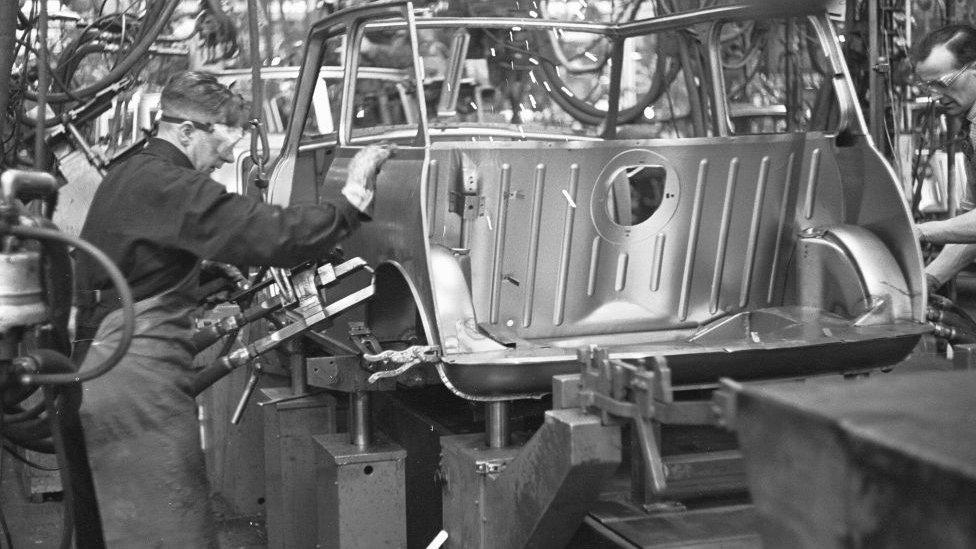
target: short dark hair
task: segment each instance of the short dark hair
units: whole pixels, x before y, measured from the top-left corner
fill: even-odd
[[[916,65],[928,58],[935,46],[943,45],[954,55],[958,64],[957,68],[976,60],[976,27],[968,24],[950,24],[935,30],[926,35],[915,47],[911,57]]]
[[[160,106],[164,115],[207,123],[219,123],[234,126],[242,126],[246,120],[246,104],[242,97],[217,80],[216,76],[210,73],[197,71],[185,71],[174,74],[168,81],[161,93]]]

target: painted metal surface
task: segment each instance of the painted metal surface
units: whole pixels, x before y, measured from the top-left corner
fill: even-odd
[[[831,72],[826,80],[841,116],[832,131],[669,139],[578,138],[491,124],[464,123],[452,128],[396,125],[388,133],[356,138],[349,133],[351,100],[346,96],[336,138],[300,144],[301,128],[292,127],[270,193],[282,201],[298,195],[337,196],[349,160],[362,143],[388,138],[401,146],[379,175],[373,219],[343,245],[375,266],[390,269],[404,279],[387,287],[378,283],[376,300],[404,305],[401,330],[419,329],[443,350],[441,380],[462,397],[491,400],[548,391],[550,375],[575,371],[573,347],[591,344],[607,345],[613,358],[640,358],[660,353],[677,356],[676,381],[707,382],[724,375],[759,377],[876,367],[899,361],[923,331],[924,296],[920,254],[911,232],[911,220],[892,171],[867,137],[836,37],[825,16],[806,19],[819,40]],[[424,16],[408,18],[409,3],[388,3],[343,12],[314,26],[304,71],[312,72],[323,54],[316,38],[347,31],[353,41],[364,24],[385,29],[486,27],[512,30],[562,28],[603,34],[609,40],[748,16],[748,9],[724,7],[618,25],[574,24],[513,18],[440,19]],[[647,220],[630,225],[615,218],[620,173],[644,165],[664,173],[662,203]],[[303,77],[295,107],[296,117],[304,116],[313,86]],[[356,68],[355,48],[346,48],[347,80]],[[819,294],[804,282],[813,278],[822,282]],[[831,283],[844,291],[827,292]],[[620,106],[611,101],[609,116]]]
[[[450,548],[471,548],[563,547],[599,494],[601,485],[619,465],[621,458],[620,425],[601,425],[600,419],[576,409],[546,411],[546,422],[523,447],[486,448],[482,434],[446,436],[441,439],[442,451],[441,468],[444,479],[444,527],[448,531]]]
[[[397,444],[380,439],[367,447],[351,444],[347,434],[311,436],[316,454],[316,477],[317,504],[311,507],[316,510],[317,534],[314,542],[307,536],[293,547],[328,547],[356,549],[406,548],[405,481],[405,469],[406,451]]]
[[[766,547],[827,548],[861,546],[888,547],[972,547],[976,541],[976,446],[973,434],[975,376],[974,372],[934,372],[878,376],[856,383],[825,382],[785,383],[741,387],[736,391],[734,421],[746,464],[746,471],[759,520],[758,525]]]

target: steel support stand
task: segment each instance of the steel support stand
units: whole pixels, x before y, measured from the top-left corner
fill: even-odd
[[[522,547],[562,547],[568,542],[597,497],[604,482],[617,468],[621,460],[620,425],[603,425],[599,417],[577,409],[547,410],[544,424],[523,447],[486,448],[482,434],[448,436],[441,439],[442,454],[441,467],[444,476],[443,501],[443,527],[449,533],[448,543],[451,548],[500,549]]]
[[[309,480],[315,475],[317,451],[312,436],[336,432],[336,399],[329,394],[314,394],[295,398],[291,387],[259,389],[259,401],[264,415],[265,493],[266,524],[269,548],[285,548],[306,546],[313,536],[316,522],[316,488]]]
[[[406,547],[405,451],[398,445],[381,436],[374,436],[371,429],[371,395],[365,391],[350,392],[349,405],[349,434],[316,435],[313,439],[316,448],[317,522],[317,546],[343,549],[354,548]]]

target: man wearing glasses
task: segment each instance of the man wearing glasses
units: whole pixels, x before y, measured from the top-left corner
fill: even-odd
[[[136,334],[126,356],[111,372],[84,386],[82,417],[106,542],[114,547],[210,547],[216,545],[195,401],[178,387],[192,375],[192,312],[197,306],[201,259],[234,264],[288,267],[326,256],[338,241],[357,228],[371,199],[375,173],[391,153],[386,147],[367,147],[352,159],[342,197],[325,204],[282,208],[230,193],[207,174],[233,159],[233,146],[244,136],[244,101],[208,73],[188,72],[175,75],[162,90],[160,129],[141,152],[108,173],[95,195],[80,236],[102,250],[117,264],[131,286],[136,302]],[[78,303],[76,361],[84,359],[83,370],[104,362],[119,342],[122,324],[118,298],[104,272],[86,256],[81,257],[75,271]]]
[[[976,142],[976,62],[976,27],[964,24],[953,24],[938,29],[925,36],[914,51],[916,83],[923,92],[930,94],[948,115],[966,117],[966,134],[962,141],[962,148],[967,158],[967,179],[971,187],[976,181],[976,170],[974,164],[973,146]],[[923,241],[946,245],[936,259],[925,268],[930,291],[937,289],[976,259],[976,211],[973,203],[964,199],[962,205],[968,212],[946,220],[922,223],[916,226],[916,235]],[[972,198],[973,192],[964,192],[962,196]]]

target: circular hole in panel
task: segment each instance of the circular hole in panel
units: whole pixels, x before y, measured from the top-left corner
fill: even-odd
[[[667,177],[666,167],[659,165],[646,165],[642,164],[622,167],[615,172],[607,189],[606,211],[608,216],[613,223],[626,227],[638,225],[651,218],[666,198],[665,185]]]

